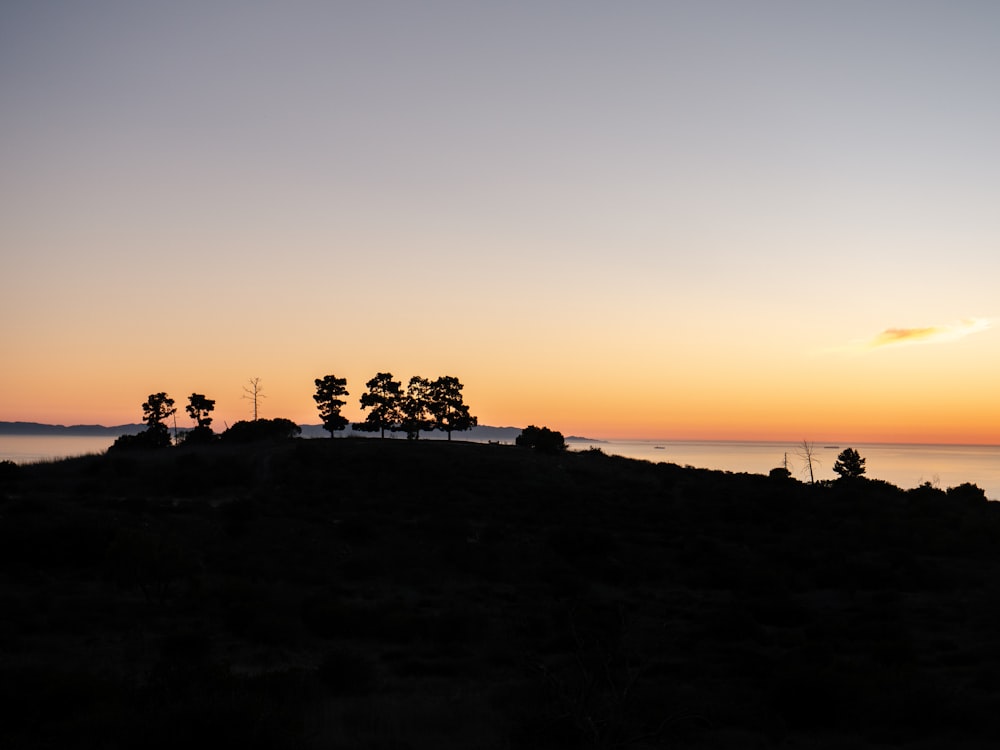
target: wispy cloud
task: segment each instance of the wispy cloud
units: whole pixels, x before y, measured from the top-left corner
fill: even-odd
[[[989,319],[978,318],[964,320],[954,324],[930,326],[913,328],[887,328],[868,341],[862,343],[861,348],[870,349],[924,343],[945,343],[959,340],[969,335],[987,330],[992,326]]]

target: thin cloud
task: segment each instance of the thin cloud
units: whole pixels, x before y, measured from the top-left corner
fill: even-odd
[[[956,341],[972,334],[982,332],[989,329],[991,325],[989,319],[967,319],[955,324],[912,328],[889,328],[882,331],[864,345],[865,349],[873,349],[894,346],[923,343],[943,343]]]

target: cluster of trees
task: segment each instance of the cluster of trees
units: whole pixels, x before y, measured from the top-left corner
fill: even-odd
[[[367,390],[360,398],[361,409],[368,410],[365,420],[353,425],[354,429],[380,433],[404,431],[410,439],[417,439],[420,433],[433,430],[446,432],[450,441],[452,432],[467,430],[478,424],[477,418],[472,415],[462,396],[463,385],[456,377],[444,376],[431,380],[417,376],[411,377],[406,388],[389,373],[379,373],[366,383]],[[176,413],[175,401],[164,392],[151,394],[142,405],[145,430],[139,434],[119,436],[113,447],[119,449],[169,447],[173,442],[166,421]],[[257,401],[261,396],[259,378],[251,381],[254,406],[254,420],[236,422],[221,435],[222,439],[237,442],[295,436],[302,431],[298,426],[288,419],[257,419]],[[342,398],[349,395],[346,378],[327,375],[315,380],[316,391],[314,396],[323,426],[332,435],[351,424],[340,412],[347,402]],[[211,427],[215,401],[202,394],[192,393],[185,408],[195,425],[181,437],[186,444],[207,443],[217,438]]]
[[[462,396],[463,384],[453,376],[441,376],[433,381],[419,376],[411,377],[404,391],[401,381],[394,380],[391,373],[382,372],[365,383],[367,391],[360,396],[361,410],[368,410],[364,421],[352,425],[356,430],[380,433],[383,439],[386,432],[405,432],[409,439],[418,439],[420,432],[435,430],[446,432],[450,441],[452,432],[468,430],[479,422],[471,413]],[[349,422],[340,412],[346,401],[342,398],[349,395],[346,378],[329,375],[315,380],[316,392],[314,396],[324,428],[332,435],[348,426]]]
[[[123,435],[116,440],[113,447],[120,448],[156,448],[170,446],[172,442],[169,430],[164,421],[176,413],[175,401],[164,392],[159,392],[150,395],[142,405],[143,421],[147,426],[146,430],[135,435]],[[211,413],[215,407],[215,400],[206,398],[203,394],[193,393],[188,397],[188,405],[184,408],[195,423],[195,427],[186,434],[185,441],[190,443],[207,442],[213,438],[214,434],[210,426],[213,420]]]

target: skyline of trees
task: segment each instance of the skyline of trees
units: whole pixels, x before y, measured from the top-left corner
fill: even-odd
[[[478,419],[472,415],[462,396],[463,384],[454,376],[442,376],[432,381],[417,375],[411,377],[404,392],[401,381],[394,380],[391,373],[381,372],[365,383],[368,390],[360,397],[361,410],[370,409],[364,421],[353,424],[354,429],[379,433],[383,439],[387,430],[391,432],[404,431],[409,439],[418,439],[420,431],[445,431],[450,442],[452,432],[467,430],[478,424]]]

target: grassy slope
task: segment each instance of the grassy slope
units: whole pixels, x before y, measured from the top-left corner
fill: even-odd
[[[444,748],[569,747],[987,747],[1000,728],[1000,506],[926,489],[905,492],[881,483],[826,487],[641,462],[590,453],[547,456],[506,446],[343,439],[88,457],[0,473],[0,701],[11,717],[0,726],[0,746],[175,747],[196,740],[254,747]]]

